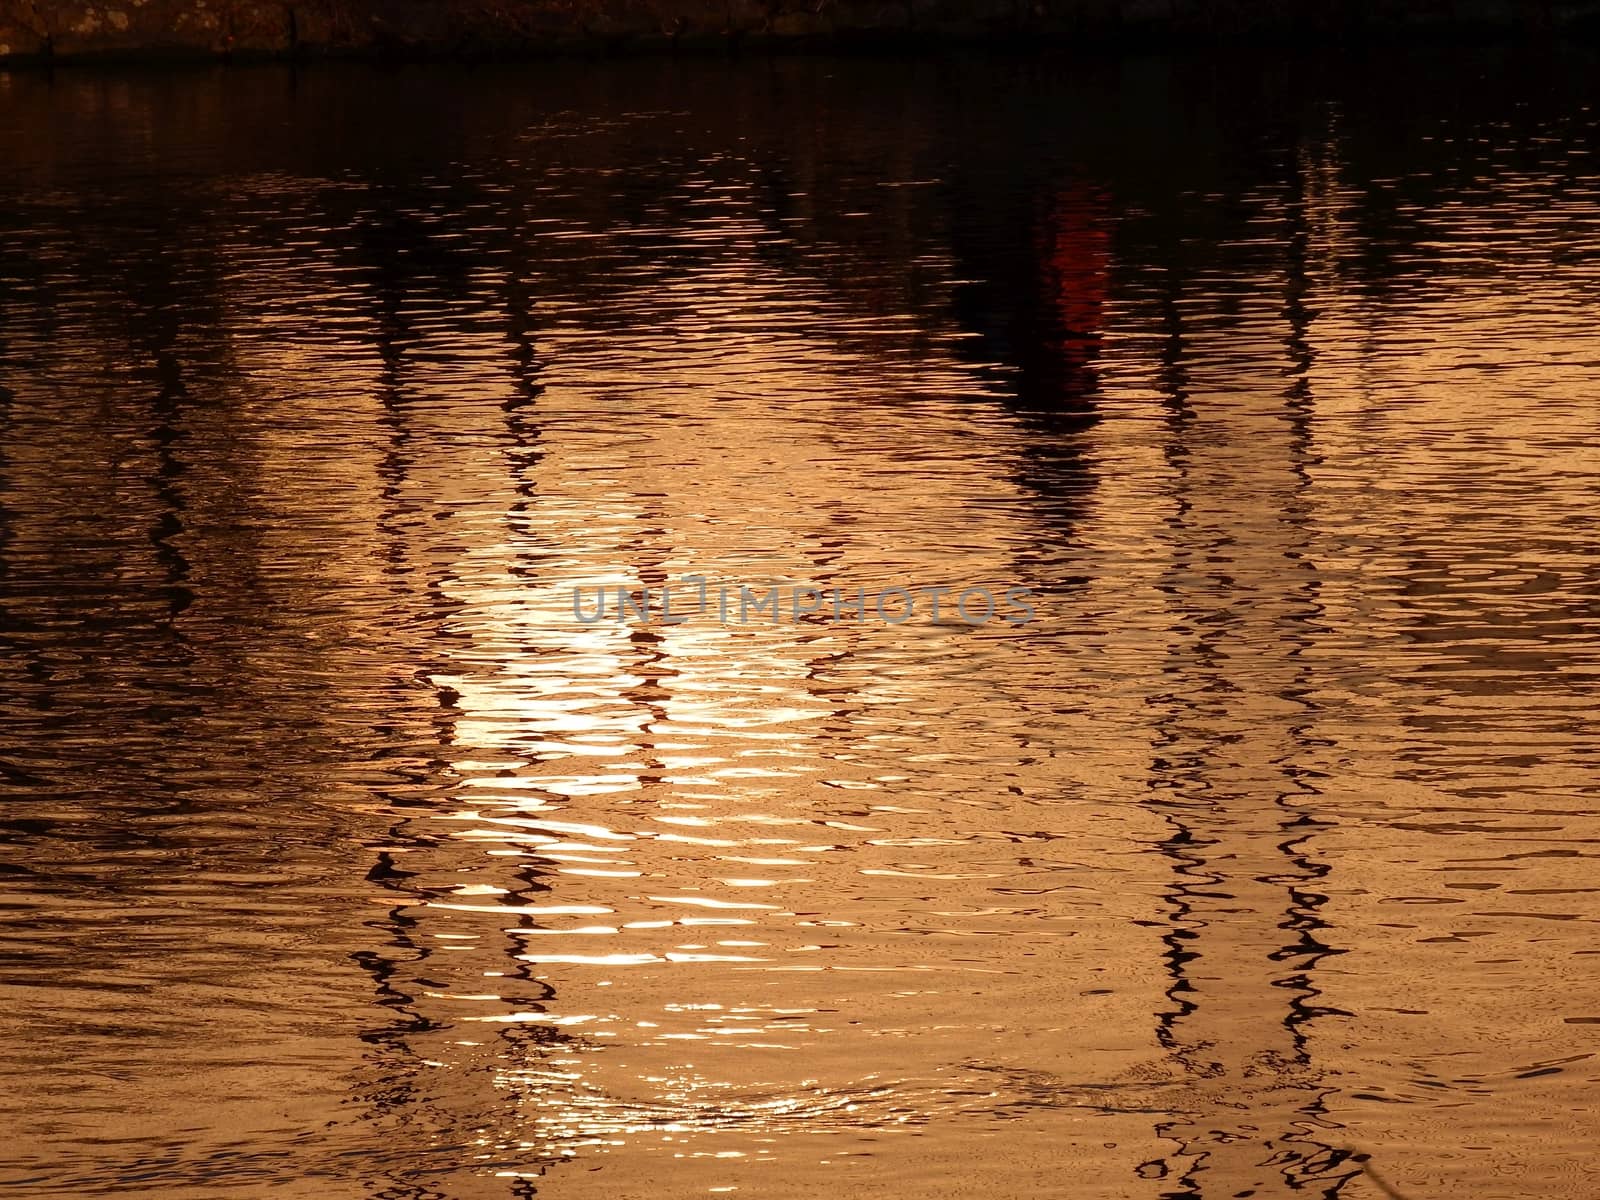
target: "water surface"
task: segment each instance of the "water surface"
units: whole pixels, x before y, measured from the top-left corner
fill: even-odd
[[[4,875],[0,1173],[15,1196],[385,1198],[762,1196],[1188,1198],[1381,1196],[1367,1167],[1409,1199],[1593,1196],[1600,1013],[1594,684],[1600,668],[1599,184],[1590,61],[1581,53],[1465,52],[1371,60],[761,60],[0,75],[0,814]],[[738,585],[1030,587],[1037,621],[575,621],[573,587],[657,588],[691,573]]]

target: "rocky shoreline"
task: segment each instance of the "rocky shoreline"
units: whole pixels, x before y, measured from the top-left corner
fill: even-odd
[[[1589,35],[1600,29],[1600,0],[1326,0],[1319,4],[1283,0],[109,0],[0,0],[0,64],[120,59],[327,56],[512,56],[548,53],[640,50],[834,47],[866,44],[889,47],[956,43],[1193,43],[1270,39],[1302,42],[1330,38]]]

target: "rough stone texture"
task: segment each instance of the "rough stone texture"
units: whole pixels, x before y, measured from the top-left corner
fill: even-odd
[[[48,51],[48,42],[42,22],[31,3],[24,3],[19,0],[0,0],[0,62],[9,58],[41,55]]]
[[[1227,38],[1253,34],[1313,35],[1478,28],[1516,32],[1600,26],[1600,0],[0,0],[0,61],[184,54],[194,56],[317,54],[510,54],[578,49],[709,47],[741,44],[828,43],[855,38],[893,42],[921,39],[1152,37]]]
[[[236,51],[282,53],[290,49],[289,9],[271,0],[57,0],[0,0],[0,46],[7,46],[10,56],[90,57],[133,52],[147,54],[182,53],[216,55]]]

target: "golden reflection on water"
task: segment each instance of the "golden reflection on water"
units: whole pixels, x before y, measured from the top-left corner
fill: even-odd
[[[24,1135],[0,1163],[21,1194],[459,1196],[760,1194],[1217,1197],[1375,1194],[1359,1153],[1410,1195],[1581,1196],[1596,997],[1590,946],[1596,550],[1582,517],[1595,501],[1591,239],[1600,191],[1568,108],[1502,120],[1417,109],[1409,175],[1370,109],[1319,98],[1292,128],[1257,121],[1240,95],[1210,93],[1216,128],[1128,73],[1075,85],[1008,66],[791,64],[776,68],[623,64],[568,79],[582,104],[553,118],[527,80],[487,76],[245,73],[180,81],[91,76],[24,100],[71,132],[49,143],[13,128],[0,344],[6,835],[12,852],[6,1120]],[[695,573],[734,585],[1031,587],[1038,622],[576,621],[573,588],[658,589]],[[1109,96],[1115,133],[1050,139]],[[304,111],[343,114],[286,138]]]

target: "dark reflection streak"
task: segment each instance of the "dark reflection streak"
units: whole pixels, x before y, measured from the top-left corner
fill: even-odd
[[[1299,481],[1302,494],[1310,486],[1307,459],[1311,446],[1310,423],[1313,411],[1309,374],[1315,358],[1309,335],[1312,315],[1306,303],[1312,287],[1308,267],[1310,235],[1307,207],[1310,201],[1307,175],[1316,169],[1303,150],[1298,159],[1293,193],[1285,200],[1290,229],[1284,245],[1286,253],[1283,315],[1289,325],[1284,347],[1290,364],[1290,383],[1286,396],[1289,418],[1294,427],[1292,471]]]
[[[508,441],[504,452],[515,498],[505,514],[510,550],[508,572],[531,587],[537,580],[539,554],[531,539],[537,492],[536,470],[543,456],[539,446],[541,431],[532,408],[544,389],[539,382],[532,311],[534,300],[521,274],[526,264],[512,261],[503,300],[506,319],[506,336],[511,345],[510,394],[502,405]],[[522,1075],[539,1057],[574,1049],[574,1040],[553,1026],[531,1021],[506,1022],[496,1033],[505,1050],[497,1076],[512,1110],[534,1099],[534,1093],[546,1084],[525,1081]],[[537,925],[526,918],[512,918],[505,936],[505,963],[499,989],[501,1002],[520,1012],[544,1012],[556,995],[553,985],[536,977],[534,965],[522,960],[527,946],[509,929]],[[526,908],[552,890],[553,863],[530,856],[511,872],[521,885],[507,889],[501,902],[509,908]],[[519,1179],[510,1186],[513,1196],[532,1196],[536,1192],[531,1180]],[[520,212],[508,215],[508,228],[518,230]],[[519,1147],[501,1147],[520,1159]]]
[[[667,682],[680,673],[670,665],[666,639],[656,629],[632,616],[628,640],[635,653],[633,665],[640,682],[622,690],[621,697],[638,707],[644,715],[634,739],[644,766],[636,777],[641,789],[665,783],[667,769],[657,750],[658,727],[669,720],[665,702],[671,694]],[[639,519],[657,523],[639,532],[625,548],[637,557],[641,592],[634,597],[642,608],[648,596],[653,604],[663,594],[671,578],[666,566],[671,550],[660,546],[667,537],[668,515],[649,503]]]
[[[1189,977],[1189,966],[1199,955],[1190,945],[1198,940],[1205,922],[1196,920],[1192,898],[1195,892],[1220,883],[1219,877],[1205,873],[1204,840],[1197,837],[1184,813],[1185,803],[1178,799],[1151,802],[1173,832],[1158,844],[1160,851],[1173,863],[1173,881],[1164,897],[1170,914],[1168,931],[1162,936],[1164,965],[1170,982],[1164,993],[1172,1007],[1157,1013],[1157,1042],[1181,1063],[1189,1079],[1213,1078],[1221,1072],[1220,1064],[1197,1062],[1179,1034],[1182,1023],[1197,1011],[1197,1004],[1188,997],[1196,991]],[[1157,735],[1152,745],[1152,790],[1174,792],[1187,785],[1197,791],[1205,789],[1195,759],[1168,760],[1163,752],[1183,742],[1180,721],[1181,701],[1173,695],[1151,697],[1151,704],[1163,704],[1168,712],[1158,720]],[[1205,1159],[1203,1154],[1191,1159],[1175,1187],[1161,1191],[1161,1200],[1201,1200],[1195,1173]],[[1177,1130],[1185,1122],[1181,1119],[1157,1124],[1156,1134],[1178,1144],[1177,1156],[1186,1157],[1187,1139]],[[1180,1165],[1164,1159],[1141,1163],[1140,1174],[1166,1180]]]
[[[1150,802],[1172,832],[1157,845],[1173,866],[1173,881],[1164,897],[1169,913],[1169,928],[1162,936],[1164,968],[1170,982],[1164,993],[1171,1007],[1156,1014],[1156,1041],[1196,1075],[1199,1065],[1188,1062],[1178,1031],[1181,1022],[1196,1010],[1187,966],[1196,956],[1189,945],[1198,935],[1192,921],[1193,907],[1189,897],[1191,881],[1204,864],[1180,794],[1186,789],[1203,790],[1196,757],[1176,757],[1184,737],[1180,724],[1181,700],[1172,693],[1150,695],[1147,702],[1160,710],[1152,743],[1151,791],[1159,798]],[[1193,414],[1182,384],[1182,331],[1178,301],[1182,282],[1175,268],[1170,266],[1162,273],[1169,287],[1163,294],[1163,309],[1171,314],[1173,322],[1159,379],[1168,434],[1162,454],[1175,479],[1169,491],[1175,507],[1164,520],[1172,535],[1173,571],[1186,574],[1194,556],[1183,548],[1190,507],[1185,429]],[[1178,1182],[1179,1188],[1163,1190],[1161,1200],[1190,1200],[1201,1195],[1187,1172]],[[1140,1165],[1139,1174],[1165,1180],[1177,1167],[1161,1158]],[[1184,1140],[1176,1131],[1177,1121],[1157,1125],[1156,1133],[1183,1148]],[[1163,670],[1164,678],[1180,679],[1183,665],[1173,660]],[[1163,590],[1172,593],[1177,585],[1168,583]]]
[[[381,920],[367,921],[368,927],[384,932],[390,945],[411,961],[419,962],[428,957],[429,949],[411,935],[417,923],[406,915],[406,909],[414,905],[419,894],[405,883],[415,874],[396,868],[392,851],[384,850],[367,878],[382,887],[402,893],[402,901]],[[409,1007],[415,998],[399,991],[389,983],[399,959],[396,955],[361,952],[354,956],[373,976],[378,988],[378,1003],[403,1015],[401,1020],[387,1028],[362,1035],[365,1040],[404,1052],[404,1036],[429,1028],[427,1019]],[[396,431],[389,455],[380,470],[386,476],[383,494],[386,505],[380,523],[391,535],[391,570],[404,560],[403,536],[395,509],[387,506],[397,502],[404,477],[404,462],[398,446],[408,438],[401,428],[393,425]],[[432,840],[410,832],[411,818],[403,818],[388,829],[388,841],[409,850],[419,850],[432,845]],[[402,806],[408,803],[403,797],[384,796],[391,804]],[[441,706],[450,703],[448,696],[440,696]],[[428,764],[430,774],[439,765],[436,761]],[[395,416],[391,407],[386,403],[389,417]]]
[[[1182,313],[1178,300],[1184,283],[1175,266],[1170,265],[1160,273],[1165,285],[1161,290],[1159,304],[1162,327],[1165,333],[1158,359],[1160,365],[1158,384],[1169,417],[1178,422],[1192,421],[1195,416],[1188,387],[1188,374],[1184,365],[1185,335]],[[1171,466],[1173,453],[1180,453],[1178,441],[1168,441],[1168,461]]]
[[[175,449],[182,438],[182,410],[188,395],[179,363],[168,348],[156,350],[155,362],[158,390],[151,407],[156,422],[151,431],[156,457],[156,468],[149,480],[160,509],[150,531],[150,539],[166,578],[169,627],[174,638],[181,639],[183,635],[173,622],[194,603],[194,592],[185,584],[192,570],[178,543],[184,529],[185,501],[180,481],[187,468]]]
[[[1082,441],[1101,419],[1095,403],[1112,262],[1110,202],[1098,187],[1081,183],[1039,185],[1045,201],[1029,197],[1024,212],[1008,214],[1029,232],[1026,239],[996,238],[988,225],[964,226],[981,206],[965,193],[973,185],[958,179],[952,198],[956,222],[951,244],[960,277],[973,281],[957,289],[951,302],[957,323],[979,335],[976,347],[960,349],[960,355],[1004,362],[1014,370],[999,380],[1001,403],[1027,436],[1013,478],[1036,502],[1036,509],[1056,538],[1047,551],[1019,553],[1016,565],[1027,574],[1036,574],[1035,565],[1073,537],[1097,482]],[[1070,591],[1084,584],[1084,578],[1057,576],[1042,579],[1042,589]]]
[[[520,274],[526,264],[514,261],[508,268],[508,279],[503,299],[506,318],[506,336],[511,345],[510,394],[502,405],[507,436],[505,458],[515,497],[506,514],[510,552],[509,573],[532,586],[537,580],[539,554],[531,543],[533,511],[537,494],[536,470],[544,457],[538,443],[542,432],[531,410],[544,389],[538,380],[537,356],[533,337],[532,294]],[[537,894],[551,890],[539,868],[530,865],[517,870],[526,886],[507,894],[507,905],[525,905]],[[518,977],[532,983],[527,965],[516,959],[522,947],[512,938],[507,945]],[[508,214],[508,229],[520,229],[520,211]],[[553,998],[554,992],[547,984],[539,983],[543,1001]]]
[[[359,951],[351,957],[373,977],[378,1005],[389,1014],[387,1024],[362,1032],[362,1040],[378,1048],[377,1075],[364,1096],[377,1112],[405,1123],[421,1118],[423,1057],[410,1040],[441,1027],[417,1008],[418,997],[395,982],[401,963],[422,964],[434,953],[418,933],[418,920],[407,913],[425,900],[425,893],[410,882],[417,874],[397,867],[394,852],[422,852],[436,846],[438,840],[413,829],[414,818],[402,817],[393,823],[368,880],[398,894],[396,905],[381,918],[365,923],[385,937],[384,949]],[[387,242],[376,247],[376,348],[380,363],[378,386],[382,425],[389,430],[388,446],[377,470],[381,479],[379,531],[388,545],[383,555],[397,610],[408,614],[416,592],[406,581],[416,570],[410,559],[419,531],[407,493],[415,436],[408,419],[403,351],[415,338],[403,315],[405,294],[411,280],[399,259],[404,249]],[[378,793],[392,808],[425,807],[448,781],[451,769],[443,749],[454,742],[457,693],[433,679],[448,672],[448,664],[420,646],[414,680],[432,690],[436,703],[429,717],[439,751],[410,771],[414,787],[402,793]],[[431,610],[424,628],[425,644],[446,635],[450,613],[458,606],[448,599],[441,580],[431,571],[424,585]],[[422,1197],[432,1193],[391,1176],[378,1195],[385,1198]],[[415,703],[413,690],[402,683],[395,688],[397,704],[408,708]],[[401,618],[393,623],[404,629],[413,624]],[[401,220],[401,232],[411,229]]]
[[[504,452],[515,498],[505,513],[510,545],[508,572],[531,586],[537,581],[539,553],[533,543],[533,515],[537,494],[537,469],[543,457],[539,444],[541,431],[532,409],[544,389],[538,378],[538,362],[534,339],[533,296],[522,274],[532,265],[514,260],[508,266],[508,277],[503,301],[506,320],[506,337],[510,344],[510,394],[502,405],[508,441]],[[529,997],[519,1002],[517,1007],[539,1012],[555,994],[550,984],[535,979],[530,965],[520,960],[523,946],[513,934],[507,938],[508,976],[524,984]],[[514,871],[524,886],[508,891],[503,901],[507,906],[527,906],[540,894],[551,891],[548,865],[530,861]],[[529,1038],[542,1044],[550,1031],[545,1027],[518,1025],[509,1026],[500,1035],[511,1044]],[[514,245],[524,245],[520,206],[506,216]]]
[[[4,577],[10,568],[10,549],[15,537],[13,512],[7,500],[13,489],[11,474],[12,464],[6,450],[11,441],[15,420],[13,408],[15,395],[4,383],[0,383],[0,577]],[[0,366],[5,363],[4,325],[0,325]],[[9,620],[0,623],[5,626],[12,624]],[[6,644],[9,652],[10,646],[8,638]]]
[[[1311,980],[1321,959],[1344,952],[1327,944],[1331,927],[1318,913],[1328,898],[1308,886],[1328,875],[1332,867],[1311,857],[1306,848],[1319,830],[1329,825],[1302,805],[1306,798],[1320,794],[1311,773],[1290,761],[1283,765],[1291,788],[1277,796],[1283,840],[1278,847],[1293,869],[1282,878],[1290,898],[1281,928],[1297,939],[1271,956],[1277,961],[1294,963],[1294,973],[1277,982],[1289,992],[1287,1026],[1294,1062],[1310,1068],[1309,1022],[1332,1011],[1316,1004],[1321,994]],[[1285,351],[1290,363],[1290,382],[1285,393],[1285,409],[1291,431],[1288,462],[1296,486],[1285,508],[1285,523],[1296,532],[1292,544],[1303,548],[1311,542],[1311,468],[1315,462],[1314,405],[1309,374],[1315,357],[1310,336],[1313,315],[1307,302],[1312,286],[1309,271],[1311,189],[1307,178],[1312,166],[1302,157],[1286,207],[1291,229],[1285,243]],[[1310,734],[1321,707],[1315,698],[1313,669],[1306,655],[1325,610],[1319,599],[1321,584],[1314,565],[1301,548],[1285,552],[1303,581],[1296,595],[1298,611],[1283,623],[1288,656],[1294,663],[1293,681],[1282,696],[1301,706],[1305,717],[1290,724],[1287,731],[1298,756],[1310,760],[1316,747],[1330,744]],[[1283,1144],[1307,1147],[1285,1156],[1284,1181],[1292,1187],[1318,1180],[1325,1183],[1324,1197],[1334,1197],[1362,1171],[1358,1164],[1347,1169],[1349,1150],[1315,1140],[1293,1127],[1283,1134]],[[1300,1109],[1312,1127],[1328,1128],[1326,1098],[1337,1089],[1316,1090],[1314,1098]]]
[[[1276,845],[1294,866],[1293,874],[1259,874],[1249,881],[1228,864],[1250,839],[1248,810],[1230,811],[1246,797],[1225,792],[1210,800],[1212,767],[1223,768],[1230,761],[1209,724],[1210,696],[1234,691],[1216,645],[1239,620],[1232,605],[1197,627],[1176,607],[1171,675],[1189,661],[1188,676],[1212,681],[1189,701],[1170,694],[1151,698],[1164,709],[1153,745],[1153,792],[1174,798],[1155,801],[1173,832],[1160,846],[1173,863],[1174,879],[1167,897],[1171,926],[1164,938],[1171,1008],[1158,1017],[1157,1039],[1180,1061],[1191,1079],[1216,1079],[1218,1088],[1259,1086],[1247,1083],[1252,1058],[1273,1066],[1271,1077],[1284,1087],[1292,1078],[1279,1078],[1286,1067],[1308,1065],[1304,1031],[1311,991],[1305,975],[1321,946],[1307,931],[1317,920],[1294,881],[1312,879],[1324,871],[1298,853],[1308,819],[1289,805],[1290,798],[1310,790],[1292,758],[1275,760],[1295,789],[1276,794],[1280,832],[1290,835]],[[1292,1044],[1288,1062],[1277,1061],[1267,1046],[1211,1044],[1198,1033],[1186,1039],[1180,1031],[1200,1010],[1189,975],[1213,924],[1216,938],[1227,939],[1231,930],[1218,919],[1229,911],[1216,905],[1252,882],[1288,887],[1287,912],[1279,927],[1297,933],[1299,942],[1268,955],[1272,961],[1300,958],[1301,973],[1272,983],[1293,993],[1284,1022]],[[1171,329],[1159,379],[1172,436],[1165,450],[1178,506],[1167,522],[1174,533],[1172,576],[1162,590],[1181,603],[1192,584],[1194,566],[1224,550],[1230,539],[1219,534],[1196,548],[1189,520],[1187,451],[1182,440],[1192,415],[1182,383],[1181,329],[1174,276],[1161,302]],[[1293,238],[1285,301],[1291,328],[1287,339],[1296,375],[1288,399],[1294,424],[1289,452],[1300,494],[1309,482],[1303,463],[1310,435],[1303,378],[1307,362],[1303,227],[1297,243]],[[1200,1108],[1189,1120],[1158,1125],[1158,1132],[1179,1142],[1183,1173],[1162,1195],[1170,1200],[1201,1198],[1215,1137],[1196,1121],[1218,1101],[1199,1100]],[[1332,1148],[1316,1143],[1311,1155],[1286,1147],[1308,1139],[1293,1125],[1277,1139],[1281,1147],[1265,1165],[1276,1164],[1289,1187],[1303,1188],[1310,1172],[1323,1175],[1344,1157]],[[1307,618],[1297,613],[1281,621],[1291,645],[1285,656],[1297,659],[1306,639]],[[1307,513],[1298,498],[1287,519],[1297,532],[1290,544],[1304,544]],[[1304,702],[1307,666],[1301,660],[1284,698]],[[1167,1179],[1179,1165],[1159,1160],[1142,1164],[1141,1174]],[[1204,750],[1174,759],[1173,748],[1196,737]],[[1319,1101],[1300,1109],[1314,1125],[1322,1123]],[[1223,1168],[1217,1182],[1227,1189],[1241,1183]],[[1305,603],[1308,614],[1316,611],[1313,579]],[[1231,852],[1220,845],[1230,834],[1240,840]],[[1220,579],[1231,591],[1239,580]],[[1193,731],[1186,730],[1186,717],[1196,721]],[[1222,1060],[1209,1062],[1209,1049]]]
[[[1095,404],[1112,265],[1109,202],[1097,187],[1075,183],[1056,192],[1041,213],[1034,233],[1032,286],[1034,315],[1021,326],[1024,343],[1016,351],[1019,368],[1016,393],[1005,402],[1031,436],[1021,456],[1017,482],[1038,497],[1038,507],[1060,542],[1069,541],[1083,518],[1096,480],[1082,444],[1085,436],[1101,419]],[[1081,577],[1050,579],[1052,588],[1071,589],[1085,582]]]
[[[0,662],[0,676],[12,691],[11,700],[21,700],[25,694],[32,706],[41,710],[51,705],[48,687],[51,671],[37,647],[14,636],[22,631],[20,616],[12,607],[12,596],[0,591],[0,649],[5,653]],[[10,578],[19,565],[13,557],[16,514],[7,500],[16,485],[11,475],[13,464],[7,452],[15,428],[14,393],[0,382],[0,581]],[[9,738],[2,744],[4,757],[0,757],[0,783],[8,787],[17,785],[39,787],[43,780],[13,761],[13,744]],[[0,366],[5,364],[4,326],[0,325]],[[28,680],[24,688],[18,686],[18,677]],[[10,873],[15,867],[7,866],[1,873]],[[15,673],[3,669],[14,665]]]
[[[179,240],[153,259],[150,273],[119,314],[127,321],[129,343],[144,369],[140,372],[151,387],[147,433],[155,465],[145,479],[157,509],[146,534],[162,577],[167,610],[164,632],[174,643],[186,643],[177,621],[194,603],[196,596],[189,583],[193,567],[183,550],[188,502],[183,482],[190,468],[180,451],[186,439],[185,418],[193,399],[188,378],[190,371],[180,357],[186,326],[193,323],[196,308],[205,313],[204,325],[214,330],[221,324],[215,309],[223,284],[213,275],[217,265],[206,256],[202,243]],[[142,233],[142,218],[134,217],[135,227]],[[132,275],[133,263],[119,264]]]
[[[362,1041],[407,1053],[404,1037],[431,1029],[431,1021],[413,1008],[416,997],[399,989],[392,981],[398,970],[399,957],[368,951],[358,951],[351,957],[372,975],[378,999],[374,1002],[396,1015],[390,1025],[361,1032]],[[406,902],[388,910],[382,922],[367,922],[368,928],[380,928],[393,935],[390,944],[411,952],[410,961],[420,962],[428,956],[429,950],[411,937],[419,922],[405,911],[415,903],[405,881],[415,877],[415,873],[399,869],[393,851],[383,850],[365,877],[368,881],[387,889],[404,891],[408,897]],[[407,830],[409,818],[391,825],[387,833],[391,840],[408,848],[419,848],[426,843],[412,837]],[[410,1095],[410,1088],[405,1082],[394,1082],[380,1098],[379,1107],[384,1108],[403,1103]],[[406,1080],[409,1073],[396,1072],[392,1079]]]
[[[1316,742],[1307,733],[1317,711],[1310,660],[1305,656],[1322,610],[1315,567],[1303,557],[1310,535],[1314,413],[1308,373],[1312,363],[1307,182],[1301,170],[1287,206],[1289,229],[1284,244],[1284,348],[1290,364],[1284,402],[1289,434],[1284,453],[1293,484],[1283,502],[1284,554],[1301,585],[1283,592],[1289,604],[1273,623],[1292,677],[1274,695],[1301,707],[1305,714],[1285,727],[1289,745],[1268,761],[1285,779],[1272,800],[1278,811],[1275,847],[1289,868],[1280,872],[1227,865],[1257,836],[1249,828],[1248,793],[1256,788],[1245,769],[1242,790],[1213,806],[1162,803],[1176,831],[1162,846],[1174,863],[1174,883],[1168,896],[1172,925],[1166,939],[1173,1008],[1157,1034],[1195,1079],[1216,1078],[1223,1093],[1186,1122],[1161,1125],[1157,1131],[1178,1141],[1187,1166],[1166,1200],[1196,1200],[1205,1195],[1209,1162],[1227,1139],[1194,1120],[1241,1088],[1244,1100],[1272,1120],[1271,1089],[1308,1088],[1315,1097],[1293,1110],[1305,1119],[1263,1130],[1258,1143],[1271,1155],[1258,1165],[1275,1167],[1287,1187],[1334,1198],[1360,1171],[1347,1149],[1312,1137],[1307,1129],[1328,1128],[1326,1090],[1300,1081],[1314,1074],[1308,1042],[1310,1021],[1331,1011],[1319,1006],[1311,975],[1320,960],[1339,951],[1329,946],[1318,910],[1327,900],[1310,886],[1330,869],[1307,854],[1307,845],[1324,823],[1304,808],[1304,800],[1319,793],[1303,761],[1311,760]],[[1288,1035],[1288,1053],[1277,1055],[1266,1038],[1252,1048],[1243,1034],[1235,1047],[1181,1036],[1180,1026],[1200,1011],[1188,975],[1212,923],[1224,943],[1231,932],[1214,900],[1233,896],[1253,883],[1285,888],[1284,915],[1277,925],[1290,939],[1267,956],[1270,962],[1290,964],[1290,973],[1269,982],[1287,994],[1283,1025]],[[1169,707],[1156,744],[1154,787],[1206,793],[1212,768],[1231,762],[1207,724],[1208,704],[1160,697]],[[1204,666],[1188,675],[1211,682],[1197,696],[1233,692],[1223,661],[1216,661],[1197,633],[1189,653]],[[1180,709],[1199,719],[1193,735],[1208,749],[1185,762],[1166,761],[1161,752],[1184,737]],[[1188,419],[1175,397],[1176,362],[1161,373],[1170,426],[1180,438]],[[1180,536],[1173,545],[1175,576],[1168,593],[1181,599],[1194,558],[1181,547],[1191,539]],[[1237,601],[1202,627],[1219,639],[1240,622]],[[1246,1165],[1219,1160],[1216,1182],[1230,1195]],[[1169,446],[1168,461],[1177,475],[1180,496],[1189,479],[1185,454]],[[1218,868],[1209,868],[1207,847],[1219,842],[1233,844],[1218,847]],[[1164,1161],[1143,1168],[1164,1178],[1175,1168]],[[1186,529],[1186,506],[1169,522],[1176,532]],[[1205,1062],[1194,1057],[1210,1048],[1223,1061]],[[1256,1063],[1262,1070],[1260,1083],[1248,1079]],[[1178,625],[1174,646],[1183,646],[1184,626]],[[1204,908],[1210,919],[1196,919],[1197,908]],[[1162,306],[1178,312],[1174,297]]]
[[[507,323],[506,337],[511,344],[511,393],[503,404],[508,440],[506,455],[514,489],[518,497],[508,510],[507,523],[517,543],[512,570],[519,575],[531,573],[534,559],[527,551],[526,539],[529,534],[529,516],[537,490],[535,471],[543,457],[539,448],[540,428],[528,411],[544,390],[538,379],[539,368],[533,334],[533,297],[527,284],[519,276],[520,263],[509,266],[510,275],[504,298]]]
[[[828,681],[830,674],[836,679],[843,675],[855,657],[853,649],[826,650],[829,642],[849,635],[850,625],[835,622],[833,613],[826,608],[817,613],[804,615],[801,620],[817,629],[815,635],[802,635],[806,642],[814,641],[823,649],[806,657],[804,689],[830,713],[818,726],[819,755],[839,760],[840,753],[828,745],[828,739],[836,739],[835,746],[850,747],[855,719],[863,710],[862,704],[850,702],[856,689]],[[846,590],[847,582],[837,571],[852,540],[847,530],[857,522],[846,504],[838,501],[831,506],[832,521],[841,529],[837,535],[826,538],[811,557],[814,586],[826,594],[834,595]]]

